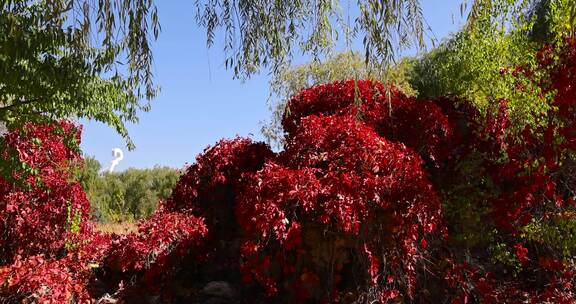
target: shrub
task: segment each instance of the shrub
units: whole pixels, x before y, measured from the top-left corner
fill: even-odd
[[[416,274],[426,255],[426,248],[432,233],[442,229],[440,200],[422,167],[421,157],[401,144],[391,142],[377,135],[375,131],[350,116],[319,116],[311,115],[302,119],[292,138],[287,141],[287,148],[277,162],[267,162],[263,169],[252,176],[237,203],[236,212],[243,234],[241,255],[243,259],[242,270],[247,282],[252,277],[266,287],[270,294],[287,285],[288,295],[283,289],[284,298],[292,297],[292,301],[319,300],[336,301],[344,294],[358,291],[359,286],[373,286],[377,298],[383,301],[402,295],[407,299],[414,296],[417,283]]]
[[[181,267],[182,257],[190,254],[202,243],[202,239],[206,236],[207,230],[202,219],[196,217],[185,211],[177,212],[166,212],[162,205],[149,220],[140,224],[138,233],[133,233],[119,237],[113,240],[103,257],[103,270],[107,272],[101,279],[106,283],[108,291],[117,292],[117,287],[121,287],[120,291],[127,294],[136,293],[142,294],[150,291],[162,294],[168,284],[171,273],[176,267]]]
[[[0,296],[17,300],[72,302],[100,298],[107,294],[127,302],[187,302],[201,300],[200,290],[214,281],[227,281],[247,303],[290,302],[349,302],[552,303],[572,303],[576,302],[574,229],[576,221],[574,184],[576,96],[576,41],[568,39],[561,47],[546,46],[537,56],[543,77],[524,66],[513,67],[513,77],[540,87],[542,92],[554,97],[550,109],[541,124],[526,126],[520,133],[511,126],[509,102],[500,99],[484,117],[465,100],[442,98],[420,102],[373,81],[345,81],[309,88],[290,100],[291,113],[283,122],[286,132],[286,150],[274,154],[266,145],[242,138],[221,141],[201,154],[178,182],[172,194],[150,219],[140,223],[138,232],[123,236],[95,234],[80,221],[77,238],[57,239],[34,222],[33,231],[10,226],[1,246],[9,254],[0,270]],[[65,185],[60,170],[41,165],[51,151],[35,149],[37,141],[29,139],[19,144],[20,133],[10,133],[4,140],[10,147],[2,158],[15,164],[26,158],[34,167],[22,166],[3,179],[2,202],[18,202],[23,217],[28,213],[27,204],[46,204],[60,216],[52,225],[69,236],[67,200],[56,199],[36,182],[36,177],[58,177],[46,180],[46,185]],[[74,155],[54,142],[54,153],[66,160],[57,168],[67,168]],[[55,128],[43,126],[39,134],[59,135]],[[38,247],[36,239],[48,246]]]
[[[85,302],[92,298],[89,293],[90,263],[97,261],[109,242],[106,236],[92,234],[89,222],[89,203],[79,182],[73,179],[72,173],[77,166],[82,166],[82,160],[78,152],[80,129],[70,122],[62,121],[57,123],[27,124],[18,130],[12,130],[0,138],[0,162],[2,170],[0,177],[0,277],[0,298],[15,302],[65,303],[70,301]]]
[[[16,256],[25,257],[42,254],[52,257],[61,255],[66,246],[70,246],[74,235],[79,235],[88,230],[89,203],[79,183],[71,180],[71,169],[82,164],[78,151],[80,133],[76,126],[64,121],[56,124],[24,125],[20,130],[13,130],[0,139],[0,165],[2,169],[0,177],[0,230],[4,232],[0,237],[0,264],[10,264]]]

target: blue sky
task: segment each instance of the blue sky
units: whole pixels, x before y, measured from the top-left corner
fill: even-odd
[[[264,71],[244,82],[233,78],[233,72],[224,68],[224,55],[219,44],[208,50],[205,43],[205,31],[197,26],[194,19],[195,10],[194,1],[172,0],[157,2],[162,32],[153,47],[155,62],[154,67],[156,83],[161,86],[161,92],[152,102],[152,110],[147,113],[140,113],[140,124],[128,125],[129,132],[136,145],[135,151],[126,151],[124,140],[108,127],[96,122],[81,121],[84,126],[82,141],[82,147],[85,154],[93,156],[105,166],[112,158],[111,149],[118,146],[124,150],[125,158],[116,169],[123,170],[129,167],[145,168],[157,165],[181,168],[188,163],[193,163],[197,154],[202,152],[206,146],[211,145],[222,138],[229,138],[239,135],[261,140],[260,123],[271,117],[266,103],[269,93],[268,83],[270,76]],[[421,0],[426,20],[437,38],[441,39],[461,27],[460,8],[461,0]],[[359,43],[356,47],[361,51],[362,47]]]

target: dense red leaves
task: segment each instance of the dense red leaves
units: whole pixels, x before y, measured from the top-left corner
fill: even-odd
[[[538,55],[541,69],[551,76],[535,80],[537,73],[524,67],[511,68],[512,76],[528,78],[546,93],[555,93],[546,121],[537,127],[526,127],[520,135],[511,130],[506,100],[502,100],[483,118],[470,102],[446,98],[418,101],[375,81],[351,80],[311,87],[291,99],[283,123],[286,133],[286,149],[276,155],[266,145],[241,138],[221,141],[201,154],[179,181],[171,196],[150,219],[139,224],[139,232],[122,236],[93,233],[86,221],[88,206],[83,191],[68,172],[81,158],[69,146],[80,139],[72,124],[27,126],[0,139],[0,159],[13,171],[1,172],[0,189],[0,256],[0,297],[14,301],[30,300],[55,303],[88,302],[108,293],[129,302],[150,302],[146,295],[159,295],[163,302],[189,302],[197,293],[183,290],[183,282],[190,288],[201,288],[210,281],[228,281],[246,297],[243,302],[330,302],[349,303],[353,301],[473,303],[575,303],[573,250],[559,250],[545,239],[529,239],[523,231],[530,223],[548,223],[574,213],[574,153],[576,142],[576,42],[568,39],[562,49],[546,46]],[[476,234],[460,236],[469,218],[481,224]],[[70,214],[78,214],[78,228],[70,226]]]
[[[88,236],[92,235],[88,222],[89,203],[81,186],[72,176],[73,168],[82,164],[78,149],[80,134],[79,130],[74,124],[64,121],[59,123],[34,125],[26,124],[21,129],[8,132],[0,141],[0,163],[3,167],[0,176],[0,244],[0,296],[15,301],[32,301],[44,303],[65,303],[75,299],[79,302],[84,302],[90,298],[87,291],[90,272],[88,264],[98,258],[99,249],[108,241],[96,236],[93,241]]]
[[[144,288],[158,292],[162,290],[167,279],[171,274],[170,270],[179,265],[183,258],[190,254],[202,244],[202,239],[206,236],[207,230],[202,219],[196,217],[187,212],[166,212],[162,205],[150,219],[142,223],[139,227],[138,233],[133,233],[116,238],[112,241],[103,258],[103,264],[113,273],[131,283],[122,287],[127,289],[134,288]]]
[[[210,272],[224,272],[229,273],[238,268],[238,249],[237,240],[241,232],[234,213],[237,198],[243,186],[243,176],[260,170],[267,160],[275,156],[268,146],[262,143],[254,143],[250,139],[237,137],[231,140],[222,140],[212,147],[207,148],[204,153],[198,156],[195,164],[191,165],[180,179],[166,203],[166,209],[173,212],[189,211],[193,214],[204,219],[208,232],[204,254],[210,256],[214,262],[210,268]]]
[[[448,146],[453,140],[453,127],[448,116],[443,111],[439,105],[431,101],[418,101],[413,98],[409,98],[392,86],[386,87],[381,83],[368,80],[350,80],[320,85],[304,90],[290,100],[287,106],[289,110],[283,121],[284,130],[287,132],[288,140],[293,136],[303,118],[310,115],[346,115],[359,118],[366,125],[376,130],[379,135],[393,141],[399,141],[418,152],[422,157],[436,165],[446,159],[449,151]]]
[[[78,153],[79,133],[75,125],[67,122],[39,125],[26,124],[19,130],[12,131],[0,139],[0,164],[11,171],[3,172],[0,176],[0,232],[0,264],[10,263],[15,255],[23,257],[39,254],[50,256],[58,255],[65,245],[66,235],[70,230],[70,226],[75,217],[77,223],[76,232],[81,233],[87,230],[87,219],[89,212],[89,203],[79,183],[72,180],[71,172],[74,167],[82,164]]]
[[[439,200],[422,166],[422,161],[418,155],[402,144],[391,142],[379,136],[373,130],[349,116],[330,116],[326,117],[310,116],[303,120],[296,134],[288,144],[283,156],[287,165],[292,168],[315,170],[315,175],[320,181],[320,188],[315,189],[320,193],[317,211],[326,215],[319,215],[317,219],[329,218],[335,222],[337,228],[345,232],[358,233],[362,223],[373,217],[370,213],[376,211],[370,209],[384,210],[405,215],[402,217],[417,216],[425,234],[437,230],[441,215]],[[390,223],[390,225],[406,223]]]
[[[242,138],[237,138],[233,140],[222,140],[213,147],[209,147],[196,159],[196,163],[189,167],[186,173],[181,177],[166,204],[167,210],[176,211],[182,209],[193,209],[195,213],[208,217],[204,212],[212,212],[215,208],[210,204],[223,203],[230,200],[229,195],[234,195],[231,192],[243,173],[258,171],[262,166],[266,159],[273,156],[272,152],[264,143],[253,143],[250,139]]]
[[[288,143],[286,150],[280,157],[282,164],[270,162],[249,180],[237,207],[237,217],[246,236],[245,246],[253,246],[254,250],[242,253],[248,264],[244,268],[254,273],[255,278],[265,284],[270,284],[271,279],[265,276],[262,267],[249,267],[255,255],[259,255],[258,261],[265,261],[269,268],[303,264],[311,260],[318,249],[312,244],[303,244],[301,226],[305,230],[318,225],[327,233],[342,239],[365,239],[367,244],[349,244],[330,249],[346,263],[348,251],[367,260],[371,266],[364,270],[364,277],[376,284],[382,278],[404,274],[404,280],[396,286],[410,296],[416,280],[415,265],[420,259],[418,243],[441,226],[440,201],[423,169],[420,157],[402,144],[391,142],[377,135],[375,131],[350,116],[312,116],[301,119],[300,125]],[[319,265],[308,265],[308,271],[312,270],[321,281],[331,280]],[[304,270],[297,267],[285,271],[284,276],[296,281]],[[275,256],[275,250],[292,250],[294,259]],[[380,268],[377,260],[383,258],[389,261],[388,266]],[[278,245],[271,243],[270,239],[275,239]]]
[[[7,277],[7,283],[3,290],[6,295],[12,294],[14,300],[18,299],[24,301],[25,297],[27,302],[52,303],[67,303],[76,298],[80,302],[86,301],[90,299],[89,293],[86,289],[88,285],[86,279],[86,272],[82,271],[88,267],[81,264],[76,258],[70,256],[59,259],[46,259],[41,255],[31,256],[23,260],[17,257],[12,265],[6,268],[0,268],[0,278]]]
[[[259,239],[266,239],[271,236],[282,243],[288,242],[289,249],[293,248],[295,244],[294,235],[289,233],[290,229],[299,223],[292,220],[292,214],[302,216],[312,212],[318,208],[318,197],[321,190],[321,184],[315,174],[316,170],[304,169],[291,169],[271,162],[265,164],[264,168],[252,177],[250,182],[243,192],[243,196],[239,200],[236,212],[239,223],[246,235]]]
[[[202,220],[186,213],[168,213],[161,210],[155,213],[152,218],[140,225],[138,233],[132,233],[121,237],[113,241],[107,253],[106,264],[114,270],[125,272],[137,272],[143,270],[148,270],[154,267],[161,271],[165,271],[166,264],[170,255],[174,253],[181,256],[187,254],[189,249],[197,246],[202,238],[206,235],[207,230]]]
[[[16,256],[12,264],[0,268],[0,298],[15,302],[36,303],[93,303],[95,297],[93,293],[94,277],[94,269],[102,265],[102,260],[112,243],[112,236],[89,231],[83,234],[81,242],[76,243],[77,247],[67,252],[64,256],[53,258],[43,255],[35,255],[24,258]]]

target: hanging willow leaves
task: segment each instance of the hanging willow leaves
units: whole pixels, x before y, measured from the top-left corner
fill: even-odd
[[[206,29],[208,47],[212,46],[219,31],[223,33],[224,50],[226,54],[226,66],[233,69],[236,77],[248,78],[262,67],[268,67],[275,73],[288,66],[291,58],[298,51],[308,54],[317,59],[328,53],[332,48],[339,37],[346,37],[347,42],[359,35],[363,35],[367,63],[386,64],[393,62],[402,49],[416,45],[420,47],[424,46],[424,24],[421,7],[418,0],[358,0],[356,17],[353,25],[346,24],[340,1],[324,0],[270,1],[264,0],[236,1],[232,0],[196,0],[197,22]],[[348,18],[354,12],[347,11]]]
[[[301,0],[291,1],[277,0],[273,1],[261,0],[196,0],[196,17],[198,24],[206,29],[208,47],[213,46],[218,35],[223,35],[219,39],[224,45],[226,67],[232,69],[236,77],[245,79],[264,68],[268,68],[275,74],[289,66],[292,55],[303,53],[311,56],[316,60],[330,53],[340,37],[344,37],[346,46],[350,47],[350,40],[362,39],[366,64],[382,72],[381,78],[385,79],[387,68],[399,58],[403,50],[410,48],[422,49],[426,45],[425,34],[429,29],[423,16],[420,0]],[[512,21],[526,12],[527,5],[542,2],[550,3],[567,12],[574,12],[574,4],[572,0],[461,0],[460,15],[467,20],[464,30],[471,30],[475,27],[487,27],[481,23],[485,20],[493,20],[505,23]],[[573,13],[565,23],[573,24],[575,18]],[[354,20],[352,25],[349,21],[351,15]]]

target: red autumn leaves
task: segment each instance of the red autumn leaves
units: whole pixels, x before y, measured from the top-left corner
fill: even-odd
[[[266,145],[242,138],[221,141],[203,153],[181,178],[170,197],[149,220],[141,223],[138,232],[122,236],[93,233],[88,224],[88,201],[70,170],[81,162],[77,152],[78,132],[71,123],[27,125],[1,139],[3,168],[12,168],[0,177],[0,253],[0,296],[58,303],[69,301],[90,302],[109,293],[126,301],[145,302],[152,298],[167,302],[190,301],[210,281],[227,281],[249,302],[348,302],[352,300],[461,303],[538,302],[572,303],[575,299],[573,261],[547,242],[527,237],[524,228],[533,222],[544,223],[573,215],[573,186],[568,164],[576,142],[576,44],[569,40],[562,49],[546,48],[539,55],[542,70],[550,71],[549,81],[535,80],[545,92],[556,92],[546,124],[516,133],[511,130],[506,101],[501,100],[485,118],[468,102],[449,98],[419,101],[380,83],[365,80],[336,82],[306,89],[288,102],[289,113],[282,122],[286,132],[286,150],[275,154]],[[481,224],[474,241],[459,238],[469,218],[461,214],[476,216]],[[515,77],[536,77],[524,67]],[[548,59],[555,53],[562,59],[558,62]]]

